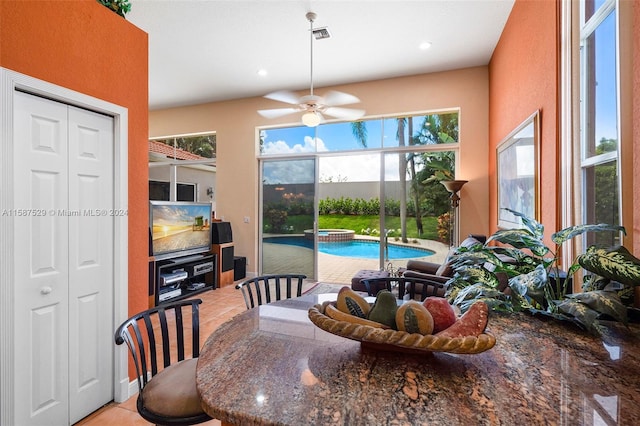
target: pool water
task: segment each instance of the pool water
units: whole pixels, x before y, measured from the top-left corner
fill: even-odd
[[[378,259],[380,247],[378,241],[358,240],[353,240],[344,242],[318,242],[318,252],[339,256],[357,258],[374,259]],[[425,249],[389,244],[387,259],[405,259],[430,256],[435,252]],[[307,238],[301,237],[272,237],[263,239],[265,243],[293,245],[313,249],[313,241]]]

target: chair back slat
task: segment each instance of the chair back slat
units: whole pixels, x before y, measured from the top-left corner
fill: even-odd
[[[195,358],[199,357],[200,341],[199,336],[200,332],[199,321],[199,305],[192,305],[192,357]]]
[[[251,278],[244,281],[236,286],[237,289],[241,290],[247,309],[251,309],[262,304],[266,304],[286,298],[299,297],[302,293],[302,286],[306,275],[300,274],[271,274]]]
[[[184,343],[185,339],[184,339],[182,310],[180,306],[177,306],[175,312],[175,321],[177,344],[178,355],[177,361],[181,361],[185,359]]]
[[[149,344],[148,344],[152,376],[156,374],[158,362],[157,360],[156,343],[155,335],[152,322],[150,316],[144,313],[140,315],[145,327],[146,334]],[[143,366],[143,371],[148,371],[146,365],[147,356],[143,353],[146,352],[143,338],[136,322],[137,335],[136,333],[138,345],[141,349],[141,354]]]
[[[383,284],[388,291],[393,291],[394,288],[397,288],[397,297],[402,300],[406,294],[411,299],[417,299],[422,301],[431,296],[443,297],[446,290],[446,285],[439,282],[421,278],[405,277],[385,277],[365,279],[361,281],[365,286],[369,296],[376,296],[381,283]]]

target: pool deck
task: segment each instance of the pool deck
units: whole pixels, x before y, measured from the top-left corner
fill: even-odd
[[[342,284],[350,284],[355,273],[363,269],[376,270],[380,269],[378,259],[364,259],[347,257],[318,253],[318,281],[322,282]],[[295,273],[300,271],[291,271],[291,265],[295,265],[303,271],[312,271],[312,256],[301,256],[300,250],[311,251],[306,248],[281,244],[273,244],[265,243],[263,253],[265,264],[270,266],[270,273]],[[428,240],[416,240],[419,242],[405,244],[394,240],[389,243],[432,250],[435,254],[428,256],[414,259],[424,260],[437,263],[443,263],[449,250],[449,246],[439,242]],[[390,261],[392,268],[405,267],[408,259],[400,259]],[[378,240],[376,238],[358,236],[358,239],[365,239]],[[384,269],[388,269],[388,262]]]

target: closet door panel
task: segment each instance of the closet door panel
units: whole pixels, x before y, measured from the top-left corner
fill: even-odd
[[[14,115],[14,177],[16,184],[14,191],[14,216],[15,326],[15,369],[17,373],[15,383],[16,425],[45,424],[68,424],[68,360],[69,356],[68,313],[69,288],[68,229],[66,213],[68,206],[68,186],[67,173],[68,153],[67,106],[62,104],[16,91]]]
[[[113,210],[113,121],[112,117],[69,106],[69,209],[79,214],[69,217],[69,273],[70,277],[69,324],[70,332],[73,337],[70,341],[70,422],[76,422],[113,398],[113,286],[113,242],[114,220],[127,220],[126,214],[118,215]]]

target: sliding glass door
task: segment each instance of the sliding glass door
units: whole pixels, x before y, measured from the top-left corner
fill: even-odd
[[[405,266],[408,259],[427,258],[434,252],[433,261],[442,261],[449,248],[449,194],[439,181],[455,179],[455,153],[458,148],[458,111],[436,114],[380,118],[349,123],[325,123],[313,128],[301,126],[265,129],[260,131],[260,151],[262,186],[261,260],[263,273],[282,272],[302,272],[321,281],[348,284],[360,269],[395,269]]]
[[[262,274],[295,273],[305,274],[309,279],[315,279],[316,275],[315,236],[316,158],[297,158],[284,160],[262,160],[261,165],[261,240],[260,253]]]

